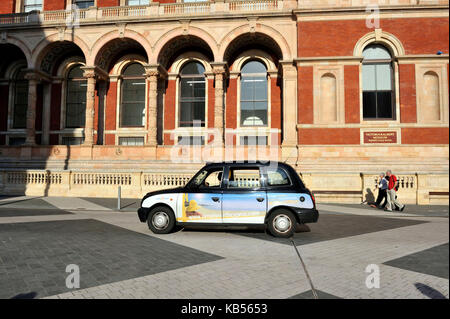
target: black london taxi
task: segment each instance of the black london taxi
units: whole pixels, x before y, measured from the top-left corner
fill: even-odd
[[[247,162],[238,162],[208,163],[183,187],[152,192],[145,195],[138,210],[138,215],[141,222],[147,222],[151,231],[158,234],[165,234],[171,232],[176,225],[202,224],[207,225],[252,225],[265,224],[271,234],[277,237],[289,237],[294,233],[297,224],[316,223],[320,214],[316,208],[314,196],[311,191],[307,189],[297,173],[290,165],[279,162]]]

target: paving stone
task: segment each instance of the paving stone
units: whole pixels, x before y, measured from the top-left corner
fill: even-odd
[[[10,298],[20,293],[28,293],[27,288],[38,293],[38,297],[66,292],[65,279],[70,274],[65,272],[67,264],[77,264],[80,269],[80,286],[84,288],[121,280],[157,273],[221,259],[221,257],[141,234],[95,220],[73,220],[66,221],[8,224],[0,224],[0,242],[10,238],[2,251],[6,256],[16,254],[20,251],[24,255],[31,254],[35,259],[30,259],[30,263],[16,263],[15,258],[2,258],[0,269],[8,273],[8,277],[1,280],[0,298]],[[90,255],[94,248],[106,252],[101,258]],[[33,274],[39,281],[26,282]],[[95,276],[95,269],[101,269],[101,276]],[[118,259],[121,264],[114,264]],[[15,284],[8,287],[8,283]]]
[[[387,265],[413,271],[427,274],[448,279],[449,279],[449,243],[440,245],[412,254],[399,258],[385,262],[384,264]]]

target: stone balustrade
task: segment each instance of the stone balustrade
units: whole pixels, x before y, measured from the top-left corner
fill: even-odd
[[[60,24],[60,23],[79,24],[99,21],[120,20],[139,20],[145,18],[151,18],[169,16],[197,16],[202,14],[229,13],[233,13],[269,11],[279,11],[283,10],[283,1],[279,0],[255,0],[241,1],[212,2],[208,1],[191,3],[152,3],[147,6],[96,7],[92,7],[87,9],[48,11],[0,15],[0,26],[4,25],[29,24],[33,25]]]
[[[0,15],[0,26],[19,25],[48,25],[65,23],[70,25],[102,21],[133,20],[171,16],[190,16],[224,14],[239,14],[251,12],[261,12],[286,11],[298,8],[301,9],[352,7],[362,7],[372,4],[377,4],[381,6],[418,5],[448,5],[450,0],[297,0],[227,0],[223,1],[209,1],[189,3],[151,3],[146,6],[95,7],[86,9],[72,10],[65,10],[7,14]]]
[[[0,195],[9,195],[54,196],[103,197],[116,197],[120,185],[123,197],[139,198],[150,191],[178,187],[185,185],[195,172],[113,172],[28,170],[24,171],[10,170],[2,170],[0,174]],[[316,200],[320,202],[359,203],[363,200],[374,201],[377,195],[376,184],[378,176],[374,174],[336,173],[302,173],[302,178],[306,185],[314,192]],[[399,174],[400,188],[398,192],[400,202],[408,204],[447,204],[449,198],[448,191],[449,187],[448,174],[419,174]],[[255,182],[255,178],[251,176],[246,181],[241,176],[239,183],[246,186]]]
[[[298,0],[298,5],[299,9],[321,8],[358,7],[364,7],[370,5],[389,6],[399,6],[422,5],[448,5],[450,1],[446,0]]]

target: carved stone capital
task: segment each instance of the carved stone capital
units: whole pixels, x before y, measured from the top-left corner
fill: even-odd
[[[95,66],[85,66],[80,68],[84,71],[83,76],[88,79],[102,80],[106,80],[110,77],[109,76],[106,72],[99,68]]]
[[[164,67],[163,67],[159,64],[155,64],[157,65],[148,65],[144,67],[145,69],[145,76],[151,81],[155,81],[159,78],[158,77],[162,78],[166,78],[168,74]]]

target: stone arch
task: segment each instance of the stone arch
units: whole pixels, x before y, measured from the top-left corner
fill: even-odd
[[[373,43],[384,45],[390,52],[393,57],[396,57],[405,55],[405,51],[403,46],[401,42],[398,38],[391,34],[387,32],[381,31],[381,29],[369,33],[360,38],[356,44],[354,48],[353,55],[356,56],[362,56],[364,48],[370,44],[375,44]]]
[[[276,72],[276,65],[271,56],[264,51],[256,49],[244,51],[237,56],[235,60],[231,66],[232,69],[236,71],[240,71],[245,63],[246,63],[250,60],[257,60],[262,62],[266,67],[269,72]]]
[[[154,54],[151,59],[151,64],[156,64],[160,62],[161,54],[174,39],[190,38],[197,39],[201,40],[206,46],[211,53],[213,62],[218,55],[219,49],[216,40],[206,31],[202,29],[195,27],[189,26],[186,31],[184,28],[179,27],[171,30],[162,35],[156,42],[154,48]]]
[[[144,50],[148,60],[149,60],[152,55],[152,47],[150,41],[141,34],[137,32],[132,30],[127,29],[120,33],[117,30],[109,32],[103,35],[96,41],[92,47],[90,56],[87,60],[87,64],[92,66],[96,65],[97,61],[99,60],[99,56],[108,44],[112,43],[115,40],[119,40],[123,39],[125,41],[131,40],[139,44]]]
[[[5,44],[9,44],[14,45],[20,49],[24,55],[26,59],[27,63],[27,65],[30,69],[32,66],[32,56],[31,51],[25,43],[21,40],[15,37],[8,35],[6,39],[6,42],[0,43],[0,45]]]
[[[271,27],[261,24],[257,23],[253,30],[248,24],[246,24],[238,27],[229,32],[221,41],[219,45],[219,51],[218,60],[222,61],[226,60],[226,52],[230,49],[230,45],[239,38],[247,35],[253,37],[260,36],[268,41],[272,42],[272,46],[276,47],[277,52],[280,60],[288,60],[292,58],[291,50],[288,43],[284,37],[276,30]]]
[[[212,72],[212,70],[209,59],[204,55],[198,52],[194,52],[188,51],[176,57],[172,66],[171,72],[174,73],[179,74],[184,65],[190,62],[190,61],[194,61],[198,62],[204,66],[205,70],[205,72]]]
[[[117,76],[121,75],[128,65],[135,63],[139,63],[140,64],[144,67],[147,65],[146,60],[144,56],[137,54],[129,54],[121,57],[116,61],[111,71],[111,75],[113,75]]]
[[[61,62],[57,70],[56,74],[57,76],[62,78],[66,78],[69,71],[74,65],[80,65],[85,66],[85,62],[79,57],[68,57],[68,58]]]
[[[18,62],[26,67],[29,67],[30,60],[28,60],[29,56],[27,57],[26,53],[18,45],[11,43],[15,41],[12,42],[0,43],[0,78],[7,77],[10,72],[11,66],[16,65]]]
[[[85,59],[87,60],[89,56],[89,48],[85,42],[80,38],[76,36],[69,34],[65,34],[62,38],[57,32],[47,37],[39,42],[37,46],[33,50],[31,63],[31,67],[34,68],[39,69],[43,58],[50,50],[53,46],[59,43],[71,43],[77,46],[81,51]]]

